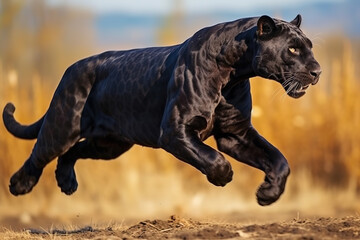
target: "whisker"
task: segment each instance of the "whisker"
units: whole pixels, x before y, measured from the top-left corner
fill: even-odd
[[[294,75],[294,73],[288,72],[283,72],[283,75],[286,77],[290,77]]]
[[[290,87],[288,86],[292,83],[290,82],[292,81],[288,82],[287,83],[283,85],[283,89],[284,88]]]
[[[285,88],[290,85],[294,78],[295,77],[291,77],[287,79],[282,83],[282,84],[284,88]]]
[[[284,91],[280,98],[281,101],[283,102],[286,96],[288,96],[288,92],[286,91]]]
[[[289,87],[287,91],[285,92],[289,93],[290,92],[298,86],[298,82],[293,82]]]
[[[290,92],[295,88],[296,88],[296,87],[298,83],[296,82],[292,82],[288,84],[290,85],[289,88],[282,94],[281,99],[283,102],[285,97],[285,96],[289,95]]]
[[[280,97],[283,93],[282,92],[283,90],[284,92],[283,87],[278,86],[273,93],[270,99],[270,102],[273,102],[276,98],[276,97],[280,95]]]
[[[275,74],[271,73],[273,74],[269,74],[267,78],[273,77],[278,81],[280,80],[278,78]]]

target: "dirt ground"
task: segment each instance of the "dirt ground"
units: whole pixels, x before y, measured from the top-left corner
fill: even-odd
[[[330,239],[360,239],[360,215],[355,216],[351,216],[335,218],[330,217],[296,218],[283,221],[272,221],[261,223],[257,221],[251,223],[229,219],[215,220],[195,220],[173,216],[166,219],[146,220],[128,225],[121,223],[113,223],[103,227],[91,226],[64,228],[64,229],[53,227],[46,229],[38,228],[40,229],[27,228],[15,231],[8,228],[0,229],[0,239],[106,239],[192,239],[297,239],[302,240],[319,239],[323,240]]]

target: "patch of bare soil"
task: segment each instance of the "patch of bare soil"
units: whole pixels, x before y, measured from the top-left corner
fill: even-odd
[[[166,220],[145,220],[129,227],[108,227],[104,228],[86,227],[75,230],[52,230],[48,231],[32,229],[26,231],[28,237],[23,239],[32,239],[36,237],[44,239],[84,239],[155,239],[235,239],[288,239],[309,240],[346,239],[360,239],[360,216],[355,216],[339,218],[321,218],[295,219],[287,221],[262,224],[224,223],[199,221],[172,216]]]

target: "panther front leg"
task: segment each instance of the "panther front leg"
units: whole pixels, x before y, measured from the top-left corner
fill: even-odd
[[[162,126],[163,132],[159,140],[159,146],[179,159],[195,167],[207,176],[208,181],[217,186],[224,186],[232,180],[233,172],[230,163],[226,160],[222,154],[202,142],[199,137],[198,129],[203,129],[206,124],[206,120],[201,117],[195,117],[186,124],[177,124],[172,121],[163,121]]]
[[[286,159],[279,150],[269,143],[266,139],[259,135],[253,127],[250,127],[242,131],[243,134],[220,134],[215,136],[219,150],[230,155],[239,161],[264,171],[266,175],[264,183],[262,183],[257,192],[257,200],[259,204],[263,206],[272,204],[274,202],[280,197],[284,190],[287,178],[290,173],[290,170]]]

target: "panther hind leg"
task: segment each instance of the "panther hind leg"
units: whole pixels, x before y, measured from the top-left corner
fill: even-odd
[[[85,140],[77,143],[71,148],[63,155],[59,157],[56,172],[55,172],[58,185],[65,194],[70,195],[74,193],[77,189],[78,185],[74,168],[75,163],[79,159],[84,159],[88,158],[93,159],[101,159],[108,160],[113,159],[119,156],[131,148],[132,144],[124,142],[113,141],[105,139],[93,139],[89,140]]]
[[[20,169],[11,177],[9,189],[13,195],[25,194],[31,191],[38,181],[44,167],[55,158],[62,155],[66,152],[80,139],[81,115],[85,104],[96,78],[94,71],[98,63],[91,58],[80,61],[74,64],[67,69],[60,83],[55,92],[47,112],[42,123],[37,137],[37,141],[30,157]]]
[[[55,158],[60,155],[73,145],[74,139],[68,139],[66,144],[62,143],[58,141],[51,141],[46,138],[49,134],[45,129],[41,135],[38,139],[30,156],[25,162],[23,166],[11,177],[10,182],[9,188],[11,193],[16,196],[25,194],[30,192],[37,183],[42,173],[43,169],[49,162]]]

